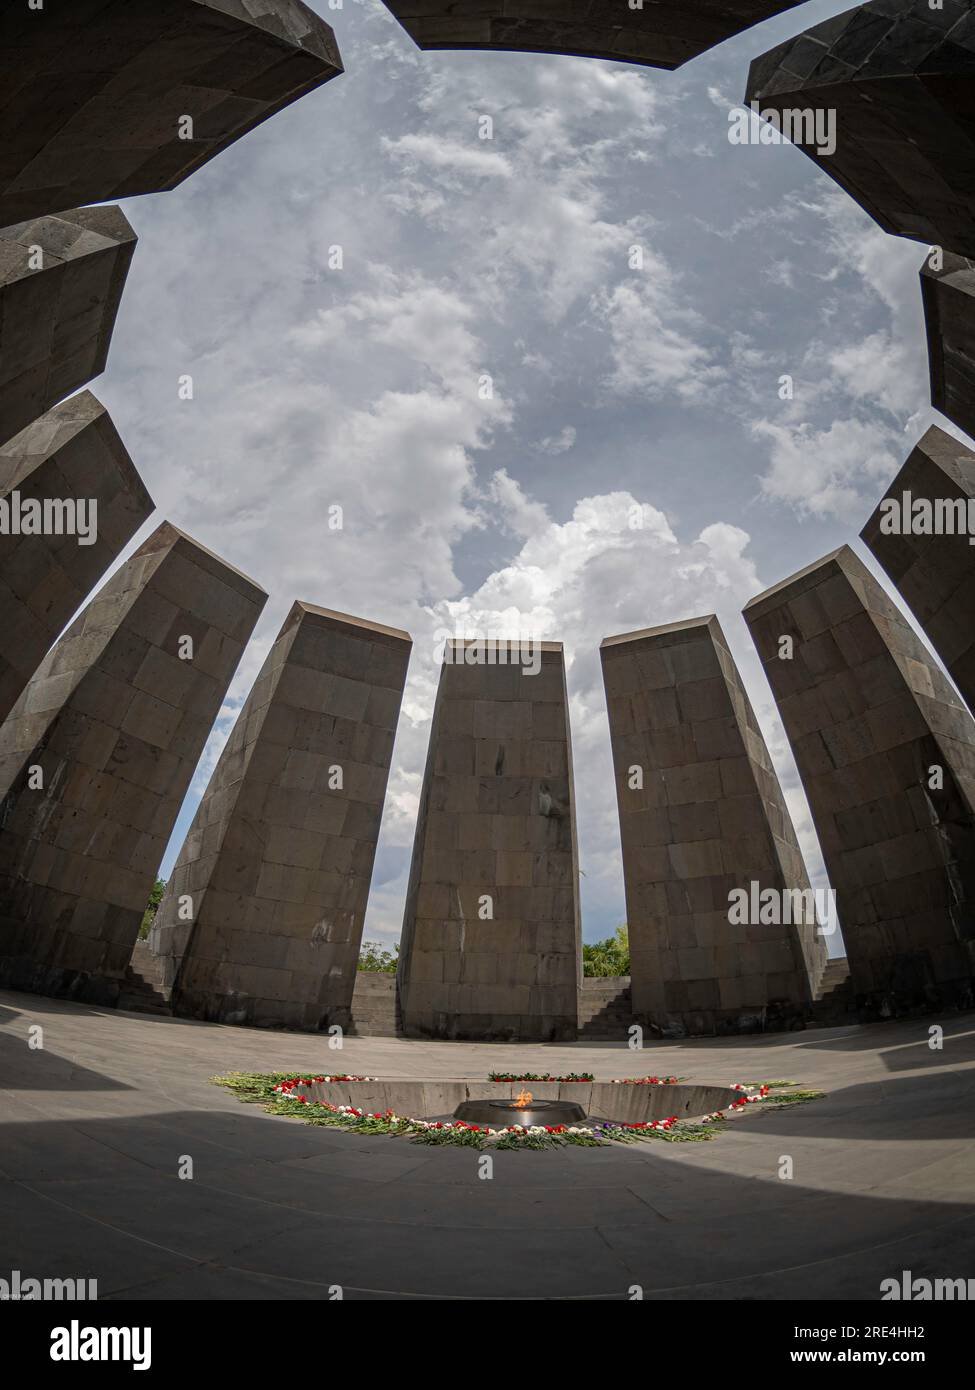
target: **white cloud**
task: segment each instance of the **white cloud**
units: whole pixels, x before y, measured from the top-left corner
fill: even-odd
[[[506,157],[489,149],[485,144],[480,145],[446,140],[431,135],[407,134],[395,139],[383,139],[383,148],[392,155],[402,158],[408,166],[428,165],[437,170],[482,178],[512,178],[512,166]]]
[[[538,447],[541,452],[552,455],[557,455],[565,452],[573,448],[576,442],[577,434],[576,428],[570,425],[562,428],[558,434],[547,436],[540,441]]]
[[[800,512],[816,516],[857,514],[862,509],[861,484],[872,483],[875,492],[878,484],[890,478],[903,460],[899,458],[897,436],[887,427],[854,419],[841,419],[822,430],[805,423],[790,426],[762,419],[753,425],[755,435],[770,441],[770,467],[761,480],[762,494],[769,500],[789,503]]]
[[[605,381],[610,389],[619,394],[657,394],[666,390],[684,399],[696,399],[721,376],[708,347],[693,337],[690,330],[703,328],[697,314],[677,302],[674,275],[659,257],[648,254],[643,271],[634,271],[631,279],[599,293],[593,300],[594,313],[606,324],[612,346],[613,369]]]

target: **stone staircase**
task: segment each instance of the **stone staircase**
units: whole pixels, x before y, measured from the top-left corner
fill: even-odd
[[[350,1033],[354,1036],[396,1037],[401,1033],[401,1021],[395,974],[369,971],[358,971],[353,995]]]
[[[848,961],[846,957],[830,958],[827,964],[818,989],[813,998],[813,1017],[816,1022],[823,1023],[839,1022],[854,1017],[854,999]]]
[[[625,1041],[633,1020],[629,977],[584,977],[579,995],[578,1034],[579,1041]],[[351,1036],[400,1037],[401,1021],[395,974],[361,971],[357,973],[353,998],[350,1031]],[[163,983],[161,963],[151,953],[147,944],[139,941],[134,949],[118,1001],[118,1009],[171,1017],[170,991]],[[846,957],[829,959],[813,1002],[813,1022],[823,1025],[838,1024],[855,1018],[848,963]]]
[[[162,963],[151,953],[146,942],[137,942],[122,987],[117,1005],[118,1009],[158,1015],[171,1016],[170,991],[163,983]]]
[[[628,1029],[632,1022],[630,977],[584,977],[579,995],[578,1036],[580,1040],[597,1040],[626,1041]]]

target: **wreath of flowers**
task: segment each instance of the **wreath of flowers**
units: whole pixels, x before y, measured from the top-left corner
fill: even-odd
[[[529,1081],[545,1083],[592,1083],[597,1079],[591,1072],[560,1074],[562,1075],[506,1072],[490,1072],[488,1079],[493,1082],[506,1083]],[[659,1077],[655,1076],[634,1078],[611,1078],[609,1084],[656,1085],[670,1085],[679,1083],[680,1078],[676,1076]]]
[[[491,1127],[454,1120],[436,1121],[398,1115],[392,1110],[370,1112],[351,1105],[337,1105],[298,1094],[297,1087],[332,1081],[378,1081],[373,1077],[231,1073],[211,1080],[233,1091],[241,1101],[263,1104],[267,1112],[302,1118],[307,1123],[343,1128],[361,1134],[405,1136],[417,1143],[504,1149],[538,1149],[568,1145],[599,1147],[611,1142],[624,1143],[654,1139],[678,1142],[710,1140],[718,1134],[722,1123],[757,1103],[795,1104],[819,1098],[823,1092],[796,1090],[793,1082],[735,1083],[730,1087],[740,1095],[726,1110],[717,1110],[697,1121],[681,1121],[676,1115],[653,1121],[630,1123],[611,1121],[589,1124]],[[667,1084],[656,1078],[619,1079],[619,1084]]]
[[[307,1086],[330,1082],[345,1083],[379,1082],[381,1078],[348,1074],[342,1075],[331,1075],[297,1076],[286,1078],[276,1086],[275,1090],[289,1093],[301,1085]]]
[[[654,1076],[648,1076],[637,1078],[612,1078],[609,1084],[633,1085],[667,1085],[678,1084],[680,1079],[676,1076],[669,1076],[661,1078]]]
[[[548,1083],[589,1083],[595,1080],[594,1074],[588,1072],[580,1073],[570,1073],[561,1075],[528,1073],[528,1072],[493,1072],[489,1073],[488,1079],[493,1082],[506,1083],[529,1081]]]

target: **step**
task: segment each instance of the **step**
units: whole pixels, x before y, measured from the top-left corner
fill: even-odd
[[[172,1016],[172,1009],[169,1003],[161,996],[143,992],[133,992],[126,988],[121,993],[118,1000],[117,1008],[124,1011],[154,1014],[161,1016]]]
[[[146,943],[138,942],[134,948],[129,966],[129,971],[132,976],[141,978],[153,985],[161,987],[163,983],[163,962],[158,958],[153,956]]]
[[[162,962],[152,954],[146,942],[137,942],[123,981],[117,1007],[123,1010],[172,1017],[171,1000],[171,991],[163,985]]]
[[[848,983],[850,978],[849,964],[847,958],[831,958],[827,963],[814,997],[814,1002],[818,1003]]]

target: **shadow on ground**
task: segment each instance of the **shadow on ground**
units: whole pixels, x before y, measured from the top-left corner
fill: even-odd
[[[483,1178],[475,1151],[427,1148],[402,1140],[362,1137],[306,1126],[241,1106],[237,1110],[185,1111],[123,1118],[6,1125],[0,1128],[0,1220],[6,1264],[27,1274],[98,1279],[100,1298],[221,1298],[326,1299],[340,1286],[345,1297],[570,1298],[625,1299],[637,1284],[648,1298],[801,1299],[877,1299],[881,1280],[906,1268],[935,1277],[963,1275],[975,1256],[975,1200],[947,1203],[927,1197],[923,1183],[899,1200],[848,1191],[815,1190],[816,1181],[875,1177],[882,1146],[838,1144],[832,1116],[824,1149],[812,1106],[791,1115],[769,1115],[708,1145],[620,1147],[493,1155],[493,1177]],[[798,1179],[780,1182],[775,1175],[787,1133]],[[743,1156],[751,1174],[725,1170]],[[732,1152],[748,1134],[744,1153]]]

